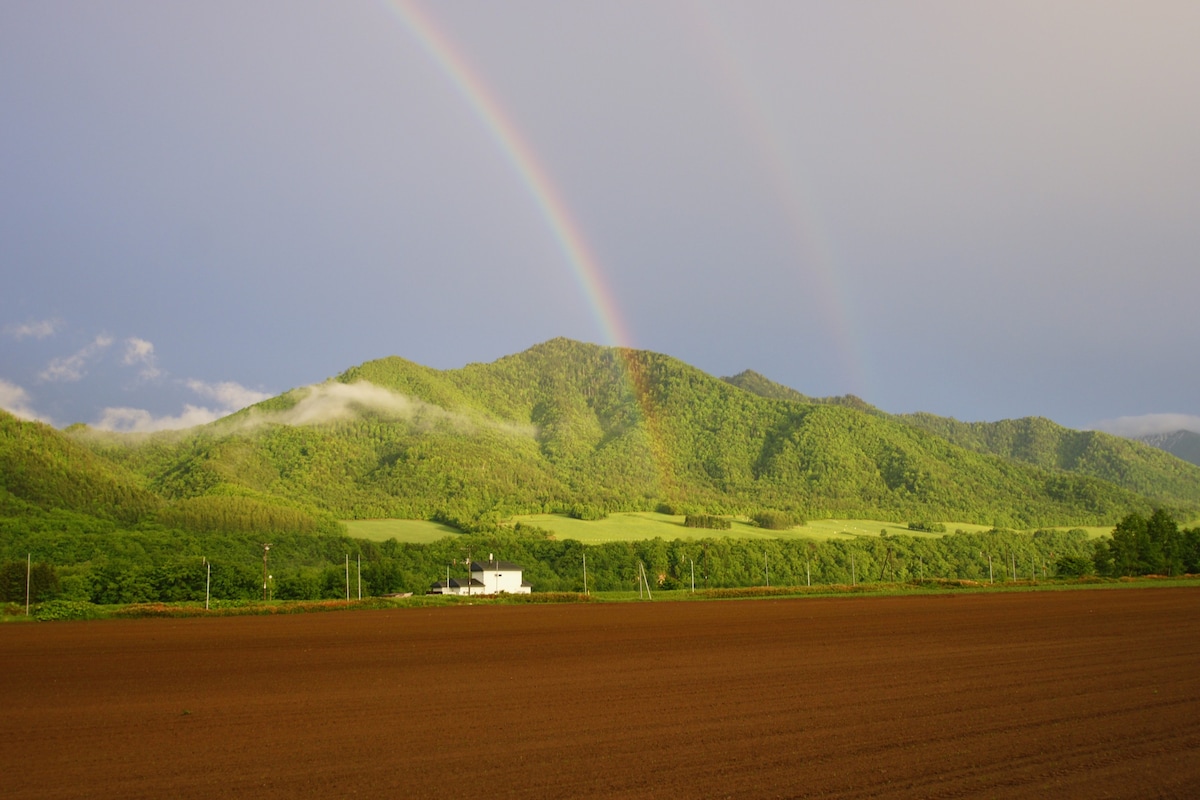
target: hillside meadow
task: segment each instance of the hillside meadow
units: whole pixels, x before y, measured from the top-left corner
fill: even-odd
[[[732,518],[730,529],[719,530],[684,527],[684,515],[671,515],[654,512],[618,512],[599,520],[579,520],[563,514],[532,514],[516,516],[506,522],[508,526],[522,524],[550,532],[556,539],[577,541],[584,544],[645,541],[659,538],[663,540],[713,538],[761,540],[804,540],[827,541],[879,536],[881,532],[924,538],[937,538],[946,534],[915,531],[900,523],[866,519],[834,519],[812,520],[788,530],[764,530],[745,518]],[[394,539],[401,543],[428,544],[449,536],[462,535],[459,530],[437,522],[406,519],[374,519],[370,520],[344,520],[348,535],[354,538],[378,542]],[[946,532],[984,533],[992,526],[957,522],[945,522]],[[1089,539],[1111,534],[1112,526],[1076,527],[1087,532]]]

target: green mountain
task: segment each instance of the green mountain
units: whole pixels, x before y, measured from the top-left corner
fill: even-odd
[[[1153,504],[1191,511],[1200,507],[1200,469],[1184,465],[1172,470],[1156,459],[1169,456],[1131,442],[1123,449],[1100,437],[1071,457],[1025,457],[1044,448],[1001,447],[999,437],[967,437],[958,423],[937,431],[936,419],[891,417],[853,397],[813,401],[750,373],[721,380],[665,355],[554,339],[513,356],[456,370],[436,370],[396,357],[364,363],[325,383],[289,392],[213,424],[181,433],[133,437],[73,429],[69,439],[87,447],[97,462],[131,475],[166,505],[159,515],[174,515],[193,526],[218,525],[224,513],[249,525],[257,513],[281,524],[288,513],[325,527],[333,518],[412,517],[483,523],[519,512],[672,508],[725,514],[778,508],[806,515],[960,520],[1020,527],[1111,522],[1131,511],[1148,511]]]
[[[951,442],[977,452],[997,455],[1015,461],[1075,475],[1086,476],[1114,484],[1164,505],[1176,503],[1181,498],[1194,498],[1197,485],[1197,469],[1150,445],[1101,432],[1071,430],[1043,418],[1034,417],[987,423],[965,423],[952,419],[920,413],[896,418],[942,437]]]
[[[839,396],[820,398],[809,397],[792,388],[775,382],[752,370],[746,370],[736,375],[720,379],[741,389],[766,398],[792,401],[808,404],[824,404],[839,405],[873,413],[882,413],[878,409],[854,395],[850,394]]]
[[[889,415],[851,395],[832,398],[808,398],[791,388],[775,383],[751,370],[724,380],[765,397],[791,399],[803,402],[849,405],[928,432],[966,449],[1050,470],[1094,478],[1126,489],[1160,504],[1173,505],[1186,498],[1186,503],[1195,502],[1198,487],[1197,472],[1153,450],[1164,450],[1200,466],[1200,434],[1184,432],[1134,441],[1096,431],[1076,431],[1039,417],[993,422],[965,422],[926,413]]]
[[[1180,430],[1172,433],[1147,435],[1136,440],[1169,453],[1192,464],[1200,465],[1200,433],[1187,430]]]
[[[130,523],[156,512],[163,504],[161,499],[146,487],[144,478],[93,452],[81,443],[42,423],[23,421],[0,409],[0,502],[8,515],[16,509],[26,512],[31,510],[75,512],[107,520]]]

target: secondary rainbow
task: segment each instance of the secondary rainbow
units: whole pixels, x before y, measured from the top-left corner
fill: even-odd
[[[451,81],[491,136],[530,194],[558,244],[578,284],[589,304],[606,344],[629,347],[632,339],[603,280],[603,273],[572,214],[530,147],[479,75],[428,15],[415,4],[404,0],[390,0],[386,4]]]
[[[855,315],[848,300],[849,292],[843,281],[817,205],[809,192],[810,183],[802,156],[784,133],[784,129],[772,111],[773,106],[759,89],[761,82],[749,65],[750,60],[731,32],[734,28],[715,3],[697,3],[688,6],[693,12],[701,50],[709,53],[735,110],[754,142],[764,167],[764,174],[772,184],[782,211],[789,223],[794,247],[804,269],[803,274],[797,269],[796,278],[806,277],[812,282],[803,285],[818,297],[833,344],[838,350],[844,376],[852,391],[862,396],[871,396],[866,352],[853,322]]]

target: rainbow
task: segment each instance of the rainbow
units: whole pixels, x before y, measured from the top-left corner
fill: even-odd
[[[703,41],[700,49],[712,54],[728,95],[749,134],[756,144],[767,177],[790,224],[794,248],[807,278],[813,283],[808,288],[821,298],[827,326],[851,391],[860,396],[871,396],[867,378],[865,349],[853,323],[854,315],[848,299],[849,292],[841,279],[831,245],[820,221],[821,216],[806,187],[809,183],[803,164],[785,140],[782,127],[771,110],[771,105],[758,89],[759,85],[740,49],[729,32],[732,28],[712,2],[692,5]]]
[[[604,274],[565,202],[534,153],[481,77],[428,15],[409,0],[390,0],[387,5],[454,85],[520,178],[552,233],[591,309],[604,338],[604,343],[621,347],[631,347],[632,337],[603,278]]]
[[[645,362],[632,347],[632,337],[607,286],[598,260],[588,245],[570,210],[534,153],[481,77],[429,16],[410,0],[387,0],[386,5],[450,80],[492,138],[528,191],[554,237],[591,309],[606,344],[615,347],[625,366],[625,372],[646,424],[651,454],[660,493],[672,472],[664,467],[667,461],[663,432],[652,402]]]

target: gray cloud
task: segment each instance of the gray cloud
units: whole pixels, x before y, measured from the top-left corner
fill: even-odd
[[[221,408],[228,409],[228,414],[266,400],[273,395],[259,391],[252,390],[230,381],[214,383],[210,383],[194,379],[190,379],[185,382],[188,388],[200,395],[219,402]]]
[[[130,337],[125,340],[126,348],[122,363],[127,366],[141,365],[140,376],[147,380],[159,377],[162,373],[158,367],[153,344],[146,340],[136,337]]]
[[[6,334],[19,341],[28,338],[41,339],[46,338],[54,334],[62,324],[60,320],[54,319],[48,319],[20,324],[12,324],[5,326],[4,330]]]
[[[86,365],[113,344],[113,338],[106,334],[100,334],[90,343],[71,355],[54,359],[39,375],[39,379],[50,382],[75,382],[81,380],[86,373]]]
[[[1097,430],[1120,436],[1131,438],[1164,433],[1170,433],[1180,430],[1187,430],[1200,433],[1200,416],[1183,414],[1160,413],[1135,416],[1129,416],[1100,421],[1092,424],[1086,429]]]
[[[21,387],[0,378],[0,407],[21,419],[39,421],[54,425],[53,421],[47,417],[38,413],[33,407],[31,398],[28,392]]]
[[[106,407],[92,427],[100,430],[127,433],[147,433],[171,430],[180,430],[210,423],[220,418],[222,414],[211,409],[185,404],[183,412],[178,415],[169,415],[157,416],[144,409],[124,407]]]
[[[187,387],[197,394],[217,402],[217,407],[213,408],[187,403],[180,414],[156,415],[147,410],[129,407],[109,407],[104,409],[93,426],[101,430],[132,433],[146,433],[190,428],[211,423],[255,403],[267,399],[270,395],[244,387],[233,381],[210,383],[194,379],[184,381]],[[128,340],[130,344],[125,363],[147,363],[147,357],[152,359],[153,345],[137,338]]]

